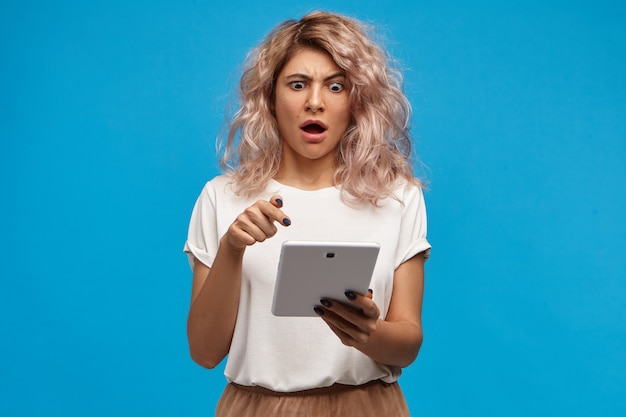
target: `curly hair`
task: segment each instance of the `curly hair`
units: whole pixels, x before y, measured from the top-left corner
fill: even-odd
[[[279,73],[294,53],[306,47],[325,51],[346,74],[351,114],[351,121],[336,150],[335,184],[340,186],[345,198],[347,193],[354,200],[376,205],[380,199],[393,195],[397,180],[404,179],[411,183],[421,184],[414,176],[411,165],[412,153],[410,131],[411,107],[402,90],[402,73],[393,66],[387,51],[370,37],[371,28],[356,20],[337,14],[319,11],[305,15],[300,21],[292,20],[284,21],[271,31],[261,43],[248,54],[239,86],[239,108],[228,121],[219,146],[221,154],[220,167],[232,174],[237,193],[250,196],[260,193],[278,170],[281,162],[282,143],[274,111],[275,85]]]

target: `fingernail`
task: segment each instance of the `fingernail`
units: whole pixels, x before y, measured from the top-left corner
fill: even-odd
[[[279,207],[282,207],[283,206],[283,202],[282,200],[277,198],[276,200],[275,200]]]
[[[371,289],[368,289],[368,292],[373,295],[373,289],[369,288]]]
[[[320,302],[322,305],[328,308],[332,307],[332,303],[329,300],[325,299],[321,299]]]
[[[284,218],[283,221],[283,225],[288,226],[292,225],[291,224],[291,222],[288,218]]]
[[[346,291],[345,294],[346,297],[351,300],[355,300],[356,298],[356,294],[354,292],[350,291]]]
[[[314,312],[319,315],[320,315],[320,316],[324,314],[324,310],[318,307],[314,307]]]

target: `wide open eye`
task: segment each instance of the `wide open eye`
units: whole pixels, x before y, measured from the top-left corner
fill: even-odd
[[[289,83],[292,89],[297,90],[301,90],[305,88],[305,83],[302,81],[294,81]]]
[[[337,93],[343,91],[344,87],[344,86],[342,83],[338,82],[332,82],[329,86],[330,91]]]

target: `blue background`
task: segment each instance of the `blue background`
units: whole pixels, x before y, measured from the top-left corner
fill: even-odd
[[[405,67],[406,91],[414,106],[414,133],[428,180],[429,237],[434,247],[428,266],[424,317],[425,341],[419,358],[400,379],[415,416],[625,415],[626,409],[626,186],[626,5],[617,1],[321,1],[212,2],[207,0],[90,2],[62,0],[53,2],[4,0],[0,8],[0,175],[2,180],[0,290],[0,413],[4,416],[64,415],[69,416],[210,415],[224,384],[221,368],[209,372],[190,361],[184,332],[192,278],[182,247],[192,206],[204,182],[217,173],[214,142],[231,89],[236,85],[243,56],[278,22],[320,8],[345,13],[379,25],[392,53]]]

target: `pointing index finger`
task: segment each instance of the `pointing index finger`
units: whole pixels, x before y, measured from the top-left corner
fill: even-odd
[[[285,215],[282,210],[279,209],[283,207],[283,201],[282,196],[276,194],[270,198],[270,203],[277,209],[270,211],[272,212],[264,213],[272,220],[277,221],[283,225],[287,226],[291,225],[291,221],[288,216]]]

